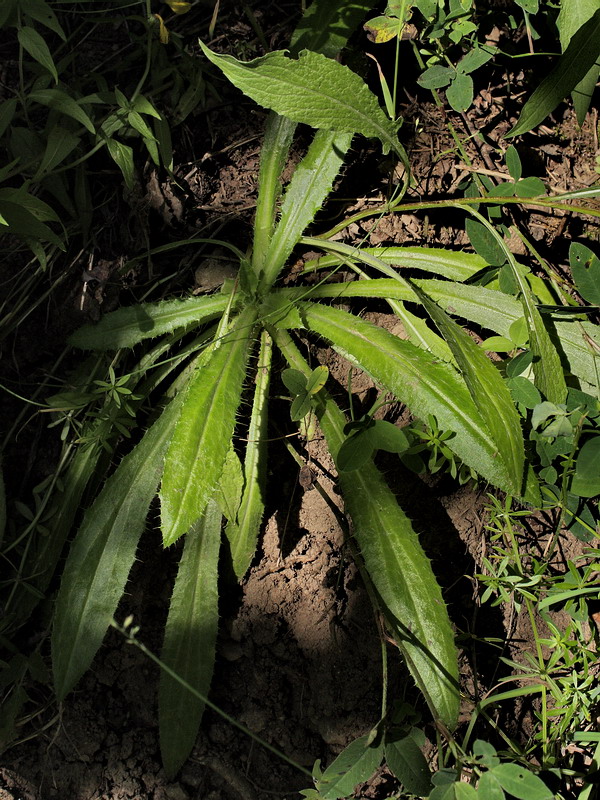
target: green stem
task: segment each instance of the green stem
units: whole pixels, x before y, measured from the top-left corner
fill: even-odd
[[[459,207],[467,208],[474,205],[492,205],[497,206],[512,205],[535,206],[567,211],[591,216],[600,217],[600,210],[583,206],[570,205],[561,201],[561,199],[569,199],[564,195],[558,195],[554,197],[528,198],[510,197],[489,197],[463,198],[398,204],[384,203],[351,216],[327,231],[312,238],[319,239],[328,239],[347,228],[351,224],[372,216],[390,213],[403,213],[415,211],[434,209],[443,209],[449,207]]]
[[[130,99],[132,103],[133,103],[140,92],[147,78],[150,71],[152,55],[152,44],[153,34],[150,22],[152,19],[151,0],[145,0],[147,25],[146,63],[145,64],[144,70]]]

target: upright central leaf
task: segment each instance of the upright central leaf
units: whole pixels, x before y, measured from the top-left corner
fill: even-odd
[[[318,128],[346,133],[358,133],[381,141],[386,153],[392,148],[406,164],[406,154],[397,137],[398,125],[390,120],[380,106],[376,97],[368,88],[362,79],[345,66],[318,53],[307,51],[301,52],[297,60],[290,59],[283,51],[277,51],[249,62],[241,62],[231,56],[216,54],[200,42],[204,53],[211,62],[218,66],[231,82],[260,105],[294,121]]]
[[[214,353],[206,366],[199,369],[191,384],[166,457],[161,489],[161,508],[163,539],[165,546],[172,544],[179,536],[187,532],[203,513],[220,477],[229,447],[241,394],[252,331],[257,311],[250,306],[237,319],[232,329]]]

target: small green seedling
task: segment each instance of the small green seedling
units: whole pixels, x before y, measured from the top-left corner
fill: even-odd
[[[344,432],[348,437],[341,446],[338,455],[338,469],[345,471],[352,471],[360,468],[379,450],[394,453],[403,453],[409,448],[410,444],[404,432],[398,427],[389,422],[382,420],[376,420],[370,415],[364,415],[360,420],[349,422],[344,428]]]
[[[326,366],[319,366],[313,370],[308,378],[303,375],[299,370],[293,369],[287,369],[282,372],[282,380],[286,387],[294,394],[294,398],[290,412],[292,421],[300,421],[308,414],[315,397],[324,387],[330,372]]]

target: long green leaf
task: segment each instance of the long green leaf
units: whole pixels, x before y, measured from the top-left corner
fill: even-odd
[[[48,136],[46,147],[44,154],[33,179],[38,180],[45,172],[50,172],[57,166],[77,147],[80,142],[80,138],[64,128],[57,126],[53,126]]]
[[[254,227],[254,238],[252,260],[252,268],[256,277],[261,278],[264,270],[266,254],[275,225],[276,205],[281,193],[281,185],[280,178],[297,123],[271,112],[267,120],[261,153],[257,204]]]
[[[0,199],[0,213],[8,225],[8,232],[12,233],[26,241],[48,242],[53,244],[64,251],[66,247],[63,239],[53,232],[50,227],[39,221],[30,210],[19,202],[11,202]]]
[[[185,398],[185,403],[173,435],[166,458],[160,493],[163,541],[166,546],[171,544],[197,521],[203,513],[220,477],[232,436],[246,369],[253,326],[256,318],[256,309],[248,306],[235,321],[230,332],[225,336],[207,364],[196,372]]]
[[[254,229],[254,242],[252,264],[255,275],[259,278],[264,265],[266,252],[275,223],[276,203],[281,191],[280,178],[296,126],[293,121],[272,112],[267,121],[261,154],[258,195]],[[292,37],[289,53],[296,55],[303,49],[321,53],[331,58],[336,56],[365,14],[374,4],[376,0],[314,0],[306,13],[302,17]]]
[[[65,92],[59,89],[37,89],[28,93],[27,98],[28,102],[36,102],[46,106],[74,119],[85,127],[91,134],[95,134],[95,128],[90,118],[77,101],[72,98]]]
[[[266,479],[268,400],[271,370],[272,350],[271,338],[263,329],[258,360],[253,404],[248,432],[248,439],[243,467],[244,485],[236,520],[229,520],[226,531],[230,544],[233,569],[238,580],[245,576],[255,552],[258,535],[264,512]]]
[[[222,70],[231,82],[260,105],[292,120],[318,128],[346,133],[360,133],[365,136],[380,139],[386,153],[392,148],[406,164],[408,158],[397,137],[397,124],[390,121],[379,105],[377,99],[360,77],[343,65],[318,53],[304,50],[296,60],[288,58],[283,51],[273,52],[250,62],[241,62],[231,56],[215,54],[201,42],[201,48],[208,59]]]
[[[168,406],[132,452],[126,456],[107,482],[96,500],[86,513],[81,527],[73,541],[65,567],[57,600],[52,637],[52,656],[55,688],[58,699],[62,700],[89,667],[100,645],[123,593],[150,505],[159,484],[164,458],[180,409],[182,394]]]
[[[17,35],[19,43],[30,56],[48,70],[54,79],[56,84],[58,84],[58,73],[53,59],[47,44],[42,36],[33,28],[29,26],[23,26],[18,31]]]
[[[487,219],[473,208],[464,209],[483,224],[498,244],[504,251],[515,282],[519,289],[523,309],[529,335],[529,345],[534,357],[533,366],[536,386],[550,402],[561,404],[566,400],[567,388],[558,353],[552,342],[536,305],[534,296],[528,282],[519,268],[514,256],[503,241],[500,235]]]
[[[329,130],[317,132],[306,155],[296,169],[285,194],[280,217],[265,257],[265,274],[264,281],[268,286],[275,280],[285,262],[308,225],[313,221],[315,214],[332,188],[333,182],[339,171],[352,140],[352,134],[347,133],[341,134]]]
[[[413,281],[449,313],[472,321],[503,336],[508,337],[511,324],[523,317],[523,306],[515,298],[498,291],[474,285],[466,285],[447,281],[426,279]],[[592,323],[562,319],[553,319],[552,324],[556,332],[555,340],[565,355],[569,371],[591,386],[597,385],[598,357],[600,350],[600,333]],[[418,300],[409,286],[393,280],[376,279],[323,285],[311,288],[311,297],[316,298],[333,298],[341,300],[352,297],[393,298],[399,300]],[[289,302],[306,296],[306,288],[276,290],[273,294],[273,300],[279,299],[284,308]]]
[[[454,281],[466,281],[479,271],[488,266],[487,262],[478,254],[459,251],[452,251],[440,248],[418,247],[365,247],[355,251],[356,259],[362,254],[375,257],[387,264],[403,268],[411,268],[431,272]],[[340,258],[334,255],[327,255],[313,262],[307,262],[307,267],[313,265],[321,269],[335,266],[340,263]],[[314,239],[311,245],[316,246],[322,243]],[[327,242],[328,247],[333,243]]]
[[[371,460],[353,473],[340,473],[339,480],[345,503],[353,524],[352,533],[371,582],[382,604],[384,613],[417,684],[425,696],[433,715],[451,728],[455,726],[459,708],[458,667],[453,633],[439,586],[409,520],[398,505],[394,496]],[[346,418],[324,390],[319,395],[317,413],[332,455],[336,460],[340,448],[346,437],[344,433]],[[307,378],[312,372],[288,336],[277,332],[276,342],[283,352],[290,366],[301,371]]]
[[[600,0],[562,0],[561,9],[556,22],[560,35],[561,48],[564,53],[572,37],[600,7]],[[598,59],[582,80],[577,84],[572,93],[573,102],[577,113],[578,124],[583,124],[595,87],[600,69],[600,64]]]
[[[497,446],[459,373],[409,342],[399,339],[387,331],[341,310],[309,303],[298,303],[299,318],[292,315],[279,323],[287,327],[300,325],[321,335],[331,342],[334,349],[363,370],[408,406],[415,415],[425,419],[430,414],[435,416],[443,430],[452,431],[455,435],[446,442],[457,456],[492,484],[509,492],[515,492],[512,479],[503,462],[499,460]]]
[[[208,694],[213,673],[218,622],[218,561],[221,533],[221,514],[216,503],[211,499],[203,516],[187,534],[170,605],[161,657],[167,666],[204,696]],[[159,729],[162,760],[168,777],[173,778],[188,757],[195,743],[205,704],[199,697],[192,695],[165,671],[161,671],[159,687]]]
[[[519,415],[513,403],[510,392],[500,373],[473,339],[421,290],[414,284],[415,290],[427,312],[436,325],[451,349],[464,378],[472,398],[495,442],[498,452],[497,456],[504,464],[515,495],[520,495],[523,481],[525,458],[524,444]]]
[[[566,50],[555,66],[539,85],[525,105],[517,123],[505,136],[512,137],[527,132],[542,122],[577,85],[593,67],[600,53],[600,8],[572,37]]]
[[[86,325],[80,328],[69,337],[69,342],[72,346],[92,350],[109,350],[132,347],[143,340],[156,337],[193,324],[199,325],[207,322],[223,313],[229,300],[228,294],[218,294],[200,297],[191,297],[184,300],[171,300],[148,304],[139,304],[133,307],[121,308],[105,316],[96,325]]]

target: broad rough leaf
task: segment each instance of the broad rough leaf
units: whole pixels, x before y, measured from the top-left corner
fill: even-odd
[[[276,51],[249,62],[241,62],[231,56],[215,54],[201,42],[201,47],[207,58],[219,68],[233,84],[260,105],[294,121],[318,128],[351,134],[358,133],[381,141],[386,153],[392,148],[405,163],[406,155],[397,138],[397,124],[389,120],[376,98],[360,77],[343,65],[318,53],[303,50],[296,60],[291,59],[282,51]]]
[[[147,513],[160,481],[164,458],[181,406],[180,394],[162,413],[133,451],[125,457],[88,510],[71,547],[64,570],[57,600],[52,637],[52,656],[55,690],[59,700],[63,699],[89,667],[101,643],[123,593],[139,540],[145,526]]]
[[[340,473],[339,479],[346,506],[352,520],[352,534],[396,642],[406,660],[413,677],[426,699],[434,718],[442,720],[450,729],[455,726],[459,710],[458,665],[453,633],[439,586],[410,522],[400,507],[380,472],[372,463],[368,463],[353,473]],[[346,418],[324,390],[321,395],[317,413],[331,453],[336,461],[345,437]],[[290,365],[301,370],[308,376],[310,369],[289,337],[285,336],[276,339]]]
[[[424,419],[429,413],[436,417],[441,428],[455,434],[446,442],[456,455],[494,485],[509,492],[515,492],[512,476],[498,456],[497,445],[460,375],[451,367],[406,341],[401,340],[385,330],[340,310],[307,303],[298,303],[301,320],[305,326],[328,339],[336,351],[361,368],[409,407],[413,413]]]
[[[572,276],[580,295],[588,302],[595,305],[600,305],[600,260],[591,249],[580,243],[571,243],[569,251],[569,259]]]
[[[247,571],[254,555],[264,511],[266,485],[269,389],[271,372],[272,344],[270,336],[263,330],[261,337],[261,347],[257,364],[257,373],[255,381],[255,390],[247,438],[248,440],[243,465],[243,489],[239,508],[235,520],[230,520],[226,532],[230,545],[233,569],[239,581]]]
[[[518,765],[513,763],[505,763],[494,767],[491,771],[504,790],[520,800],[551,800],[555,797],[554,792],[549,789],[540,778],[524,767]]]
[[[142,303],[132,307],[121,308],[104,316],[97,324],[82,326],[69,337],[69,345],[83,349],[101,351],[132,347],[143,340],[157,337],[194,324],[200,325],[217,317],[223,313],[228,303],[229,297],[223,294],[163,301],[155,303]]]
[[[581,497],[595,497],[600,495],[600,437],[595,436],[584,443],[577,457],[575,468],[575,474],[572,479],[571,490],[573,493]]]
[[[519,415],[513,403],[510,392],[499,372],[475,341],[420,289],[415,286],[416,291],[427,312],[438,328],[451,349],[471,395],[497,447],[497,458],[503,462],[514,494],[521,495],[525,461],[525,450]]]
[[[480,800],[505,800],[505,796],[504,791],[498,780],[494,777],[493,773],[488,770],[482,774],[478,784],[477,791]]]
[[[484,287],[434,279],[418,280],[413,281],[445,309],[447,313],[470,320],[505,337],[510,338],[510,327],[517,321],[523,319],[523,307],[519,301],[501,292]],[[557,335],[554,341],[559,342],[570,372],[592,387],[597,385],[597,353],[600,346],[600,336],[596,326],[586,322],[576,322],[558,318],[551,321]],[[332,298],[341,300],[352,297],[392,298],[404,301],[417,299],[411,289],[394,280],[374,279],[318,286],[311,290],[311,296],[317,298]],[[295,290],[283,289],[274,293],[274,299],[280,297],[282,304],[306,296],[306,289]]]
[[[357,785],[369,779],[380,764],[383,757],[383,746],[374,747],[368,745],[368,735],[356,739],[347,746],[324,772],[317,784],[320,800],[338,800],[351,794]]]
[[[544,78],[525,105],[517,123],[505,136],[510,137],[527,132],[542,122],[577,85],[593,67],[600,54],[600,8],[593,15],[572,37],[566,50],[550,73]]]
[[[385,742],[385,759],[388,766],[407,792],[413,795],[426,797],[431,788],[431,774],[425,757],[413,736],[408,735],[403,738]]]
[[[367,13],[377,4],[377,0],[313,0],[308,9],[302,16],[292,36],[290,44],[290,52],[295,55],[305,49],[321,53],[332,58],[344,47],[348,39],[354,32]]]
[[[200,518],[219,481],[230,444],[243,385],[256,310],[249,306],[235,321],[229,333],[225,336],[207,364],[196,371],[185,397],[185,402],[167,453],[160,493],[161,503],[161,527],[165,546],[172,544]]]
[[[473,94],[474,90],[473,83],[473,79],[470,75],[458,72],[446,91],[446,97],[452,109],[458,113],[465,112],[470,106],[473,101]]]
[[[208,696],[214,666],[218,620],[218,561],[221,536],[221,514],[216,503],[211,499],[201,519],[186,534],[185,545],[171,599],[161,657],[165,664],[202,696]],[[159,685],[159,728],[161,753],[165,770],[169,778],[173,778],[188,757],[195,743],[205,705],[202,699],[192,694],[169,674],[162,670]]]
[[[317,132],[305,156],[296,169],[285,194],[281,210],[281,214],[264,259],[267,282],[274,281],[282,267],[308,225],[312,222],[316,213],[331,190],[334,181],[339,172],[345,156],[350,147],[352,137],[351,133],[338,133],[334,131],[322,130]]]

